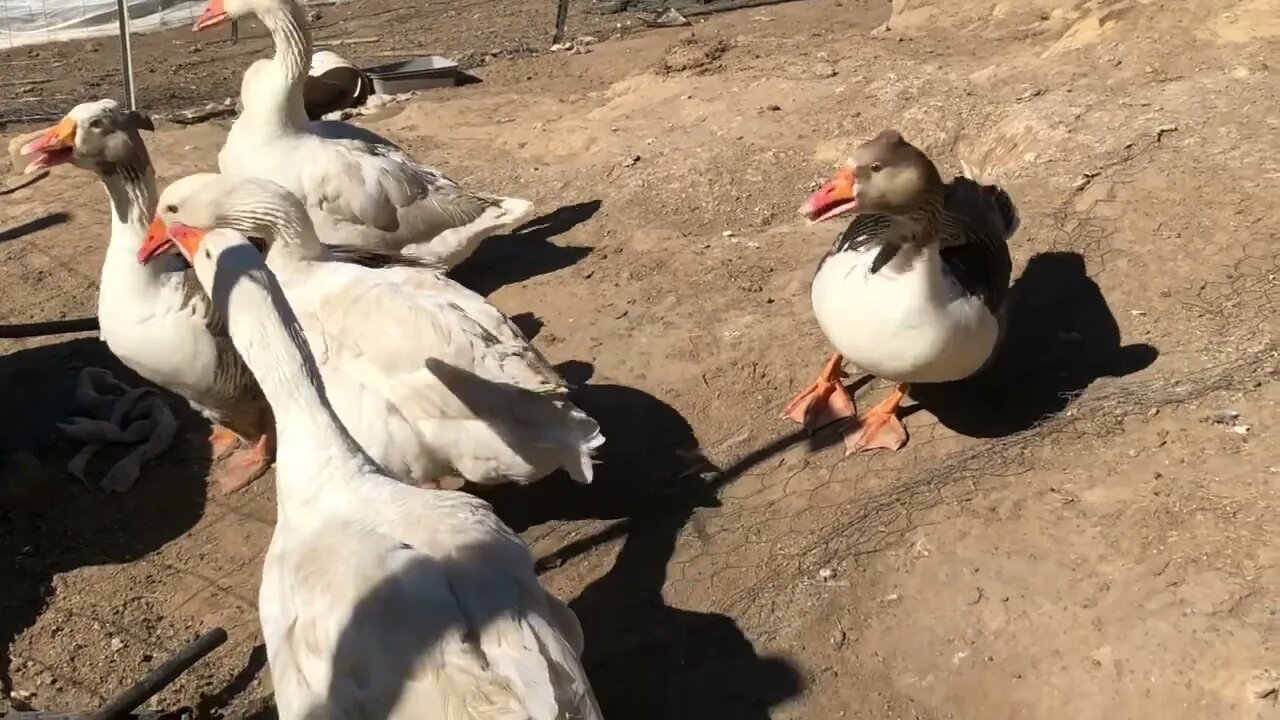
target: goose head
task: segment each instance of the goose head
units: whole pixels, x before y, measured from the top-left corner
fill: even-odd
[[[69,164],[107,176],[114,174],[120,166],[141,167],[150,163],[139,130],[154,131],[154,126],[150,118],[140,112],[123,108],[117,101],[105,99],[77,105],[58,123],[24,145],[20,151],[23,156],[34,156],[23,172],[28,173],[62,164]]]
[[[195,22],[192,29],[197,32],[221,25],[227,22],[241,18],[247,15],[260,15],[284,8],[289,4],[289,0],[211,0]]]
[[[175,250],[175,233],[193,229],[203,232],[218,228],[232,229],[254,238],[261,238],[263,250],[282,240],[301,245],[310,251],[312,244],[318,253],[321,247],[302,202],[286,189],[272,181],[261,178],[237,177],[215,173],[199,173],[184,177],[171,184],[161,193],[155,214],[142,247],[138,252],[138,259],[141,264],[167,251]]]
[[[908,142],[897,131],[887,130],[855,149],[852,157],[831,179],[809,197],[799,211],[811,222],[820,222],[850,213],[859,213],[907,216],[939,202],[945,186],[936,166],[923,152]]]

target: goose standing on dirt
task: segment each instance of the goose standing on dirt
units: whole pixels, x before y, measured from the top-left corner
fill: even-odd
[[[995,353],[1003,334],[1003,306],[1009,286],[1012,266],[1008,242],[1019,226],[1017,211],[1004,190],[960,176],[945,184],[932,161],[895,131],[886,131],[856,149],[850,163],[810,197],[800,211],[815,223],[853,212],[858,214],[821,262],[812,283],[811,300],[818,323],[836,350],[815,381],[788,404],[783,416],[810,426],[858,416],[844,427],[846,454],[879,448],[897,451],[907,442],[907,432],[895,414],[911,383],[941,383],[966,378],[982,369]],[[897,384],[891,395],[863,415],[857,415],[854,402],[842,383],[844,358],[862,370]]]
[[[214,425],[210,438],[215,465],[213,477],[225,493],[240,489],[261,475],[270,466],[272,423],[270,407],[227,336],[225,326],[182,261],[175,256],[144,267],[136,263],[156,204],[155,172],[139,130],[154,130],[150,119],[109,99],[76,105],[58,124],[21,148],[24,155],[36,155],[26,172],[67,163],[95,172],[105,185],[111,208],[111,230],[100,278],[98,309],[101,338],[124,364],[146,379],[184,397]]]
[[[385,475],[351,438],[327,400],[317,364],[284,295],[256,249],[235,231],[174,227],[171,234],[228,323],[230,335],[270,401],[278,421],[277,523],[265,558],[259,596],[259,610],[277,708],[282,720],[380,718],[391,720],[600,720],[601,713],[579,658],[583,644],[581,628],[571,609],[540,586],[528,548],[481,499],[462,493],[408,487]]]
[[[569,401],[563,380],[506,316],[482,298],[432,268],[399,266],[377,269],[334,260],[330,250],[320,242],[300,200],[270,180],[199,173],[177,181],[163,191],[148,241],[137,257],[144,262],[170,243],[176,228],[229,228],[268,240],[267,257],[308,333],[336,413],[363,448],[391,474],[414,484],[436,485],[445,478],[460,478],[482,484],[535,481],[562,467],[578,482],[589,483],[593,476],[592,454],[605,441],[597,423]]]
[[[451,267],[469,256],[485,237],[514,226],[529,215],[533,204],[523,199],[484,196],[467,191],[435,169],[423,165],[395,146],[346,137],[321,137],[312,130],[303,105],[302,92],[311,58],[311,45],[303,9],[295,0],[212,0],[194,26],[197,31],[252,13],[269,29],[275,44],[274,58],[255,61],[246,72],[241,85],[242,113],[236,120],[218,157],[221,172],[262,177],[278,182],[303,199],[322,235],[332,242],[408,254]]]

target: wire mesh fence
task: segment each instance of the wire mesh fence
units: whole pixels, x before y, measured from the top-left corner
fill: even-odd
[[[251,61],[270,52],[270,39],[263,27],[251,19],[238,22],[235,33],[220,29],[193,35],[189,29],[204,4],[195,0],[15,0],[0,1],[0,126],[55,120],[76,103],[108,97],[154,112],[180,111],[237,96],[240,76]],[[558,37],[606,34],[622,26],[618,16],[593,14],[596,0],[542,0],[510,4],[495,0],[430,0],[412,5],[382,0],[319,0],[306,4],[314,45],[336,51],[358,66],[370,66],[427,54],[442,54],[458,60],[464,68],[480,66],[494,59],[517,57],[547,50]],[[123,22],[118,10],[127,7]],[[122,28],[129,41],[122,44]]]
[[[130,76],[121,29],[131,38],[155,29],[188,23],[200,6],[191,0],[141,0],[127,3],[128,12],[121,14],[118,8],[126,6],[123,0],[1,0],[0,5],[0,64],[4,77],[0,87],[7,91],[0,95],[0,124],[44,121],[60,116],[68,107],[85,100],[109,97],[128,102]]]

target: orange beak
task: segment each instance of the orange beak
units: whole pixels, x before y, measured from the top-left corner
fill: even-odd
[[[77,126],[75,122],[69,118],[65,118],[56,125],[46,130],[39,136],[25,144],[19,151],[21,155],[33,155],[37,156],[24,168],[24,173],[29,173],[56,165],[70,162],[74,149],[74,144]]]
[[[207,231],[178,223],[167,224],[157,215],[149,226],[143,245],[137,253],[138,263],[144,264],[174,246],[190,261]]]
[[[858,211],[857,190],[857,180],[852,165],[845,165],[827,182],[810,196],[799,211],[812,223],[821,222],[845,214]]]
[[[143,244],[137,254],[138,264],[145,264],[153,258],[167,250],[172,243],[165,222],[157,215],[150,224]]]
[[[197,32],[217,26],[231,19],[225,9],[223,0],[210,0],[209,4],[196,21],[193,26],[193,31]]]
[[[190,264],[207,232],[207,231],[175,222],[169,225],[168,235]]]

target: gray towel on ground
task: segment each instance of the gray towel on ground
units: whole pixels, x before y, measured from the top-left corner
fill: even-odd
[[[90,460],[98,451],[111,444],[136,445],[131,451],[112,466],[98,483],[107,492],[125,492],[132,488],[144,463],[165,451],[173,441],[177,427],[176,419],[158,390],[151,388],[132,388],[119,381],[108,371],[102,368],[90,367],[82,370],[77,380],[76,399],[86,416],[72,417],[57,426],[70,439],[86,444],[68,464],[68,471],[87,484],[85,473]]]

